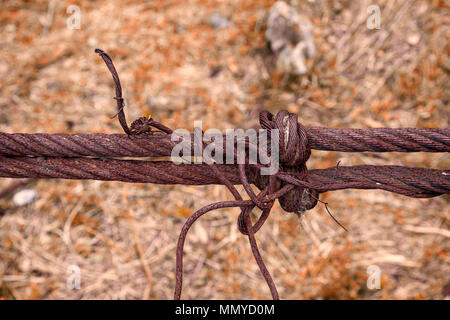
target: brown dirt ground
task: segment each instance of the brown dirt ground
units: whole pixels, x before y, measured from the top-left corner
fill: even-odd
[[[100,47],[111,54],[121,77],[129,119],[150,114],[170,127],[192,129],[193,120],[203,119],[204,129],[241,127],[249,123],[248,111],[264,108],[273,111],[284,109],[298,113],[303,124],[336,127],[449,127],[449,1],[292,1],[293,5],[311,19],[318,53],[309,74],[295,79],[283,77],[272,69],[264,40],[265,15],[273,0],[231,1],[24,1],[4,0],[0,5],[0,132],[121,132],[118,122],[108,118],[115,112],[111,77],[93,48]],[[174,288],[175,250],[177,236],[186,217],[205,204],[232,198],[223,187],[162,186],[113,182],[41,180],[31,184],[39,193],[38,200],[25,207],[14,207],[10,198],[0,200],[0,299],[170,299]],[[332,222],[320,204],[300,220],[295,215],[282,212],[277,204],[257,239],[283,299],[442,299],[444,287],[450,283],[449,196],[427,199],[412,199],[382,191],[345,190],[322,195],[336,216],[351,232],[346,233]],[[185,250],[185,281],[183,299],[266,299],[271,297],[252,257],[247,240],[236,228],[237,209],[219,210],[204,217],[189,234]],[[450,165],[447,154],[357,154],[314,152],[308,167],[322,168],[340,164],[394,164],[447,169]],[[378,3],[382,14],[381,30],[366,29],[367,6]],[[366,268],[374,263],[382,270],[382,289],[368,290]],[[71,3],[81,7],[81,30],[66,29],[67,8]],[[73,263],[81,268],[81,290],[67,290],[67,267]],[[213,11],[227,17],[232,23],[225,29],[212,29],[207,20]],[[5,187],[13,180],[1,178],[0,187]]]

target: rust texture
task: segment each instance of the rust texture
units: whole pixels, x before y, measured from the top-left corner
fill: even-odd
[[[23,156],[78,157],[82,156],[103,157],[154,157],[169,156],[173,147],[176,143],[170,140],[170,134],[159,134],[147,135],[143,138],[131,135],[121,134],[52,134],[38,133],[34,134],[12,133],[0,133],[0,155]],[[306,127],[306,135],[311,149],[319,150],[349,152],[450,152],[450,129],[445,129],[385,128],[369,129],[337,129],[317,127]],[[226,135],[222,139],[226,144]]]
[[[78,158],[66,158],[10,157],[0,156],[0,177],[11,178],[69,179],[86,180],[118,181],[136,183],[203,185],[223,184],[209,168],[207,164],[183,164],[177,165],[168,161],[155,161],[133,160]],[[280,172],[275,175],[278,179],[306,186],[316,190],[320,193],[331,191],[347,189],[379,189],[416,198],[428,198],[450,193],[450,170],[443,170],[397,166],[388,166],[361,165],[357,166],[343,166],[309,170],[306,181],[296,182],[287,174]],[[217,165],[217,169],[223,173],[233,184],[240,184],[238,165]],[[248,173],[250,183],[258,183],[258,174],[251,169]]]
[[[204,156],[202,164],[177,164],[159,159],[141,159],[169,157],[176,142],[171,141],[171,129],[151,118],[138,118],[129,127],[125,117],[122,90],[117,72],[109,55],[97,48],[96,52],[102,57],[112,75],[116,90],[117,116],[125,134],[40,134],[0,133],[0,177],[21,178],[31,178],[84,179],[162,184],[205,185],[218,184],[226,186],[234,197],[234,201],[217,202],[203,207],[188,218],[179,236],[176,257],[175,299],[181,299],[183,268],[183,247],[188,232],[193,223],[204,214],[219,208],[235,207],[241,210],[238,220],[239,231],[248,237],[252,252],[274,299],[279,298],[275,284],[263,261],[256,242],[255,235],[267,219],[276,200],[285,211],[300,214],[315,207],[320,200],[320,194],[329,191],[347,189],[378,189],[418,198],[427,198],[450,193],[450,170],[443,170],[397,166],[377,166],[365,165],[308,170],[307,163],[312,149],[351,152],[450,152],[450,129],[381,128],[377,129],[338,129],[302,126],[296,115],[283,110],[274,115],[266,111],[260,112],[260,126],[264,129],[278,129],[280,134],[278,142],[280,165],[278,172],[267,177],[260,174],[261,164],[249,164],[247,153],[244,164],[230,165],[219,165]],[[254,208],[260,208],[261,214],[255,225],[251,223],[250,214]],[[234,185],[242,185],[249,200],[245,200]],[[208,144],[200,140],[202,151]],[[253,191],[251,184],[257,186],[259,193]],[[236,141],[232,141],[236,149]]]

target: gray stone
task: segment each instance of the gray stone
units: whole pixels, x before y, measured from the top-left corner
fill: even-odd
[[[230,22],[228,19],[221,15],[216,13],[213,13],[209,18],[209,22],[212,28],[217,29],[223,29],[228,27],[230,23]]]
[[[312,30],[312,26],[309,20],[304,16],[300,14],[292,7],[283,1],[277,1],[270,10],[268,20],[268,26],[266,32],[266,38],[270,43],[271,50],[277,54],[277,68],[280,72],[297,75],[301,75],[307,73],[309,66],[306,59],[312,59],[315,55],[315,48]]]

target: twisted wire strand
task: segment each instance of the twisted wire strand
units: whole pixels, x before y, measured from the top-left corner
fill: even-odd
[[[123,134],[105,134],[101,133],[93,134],[47,134],[43,133],[31,134],[27,134],[17,133],[13,134],[5,133],[0,133],[0,155],[17,156],[36,156],[59,157],[82,157],[86,156],[95,157],[155,157],[170,156],[172,150],[176,143],[170,140],[170,135],[149,135],[144,138],[140,137],[130,136]]]
[[[93,179],[107,181],[116,181],[140,183],[167,184],[199,185],[224,184],[209,168],[207,164],[176,164],[166,161],[123,160],[113,159],[107,160],[87,158],[47,158],[25,157],[10,157],[0,156],[0,177],[19,178]],[[308,170],[307,182],[297,180],[290,175],[280,172],[276,176],[285,181],[300,186],[315,189],[320,193],[337,190],[348,189],[378,189],[396,193],[415,198],[427,198],[450,193],[450,170],[444,170],[395,166],[383,166],[361,165],[359,166],[345,166]],[[217,169],[233,184],[241,184],[238,165],[216,165]],[[250,169],[248,175],[251,183],[255,182],[257,178]]]
[[[307,127],[308,140],[312,149],[333,151],[350,152],[450,152],[450,129],[446,129],[429,128],[425,129],[415,128],[383,128],[361,129],[343,129],[316,127]]]
[[[450,193],[450,170],[442,170],[423,168],[416,168],[401,166],[383,166],[361,165],[357,166],[343,167],[314,170],[310,170],[314,183],[318,185],[316,190],[319,192],[337,190],[341,189],[341,182],[345,188],[350,188],[354,185],[359,189],[381,189],[411,197],[420,198],[425,198]],[[326,190],[320,188],[320,184],[327,185]],[[336,184],[333,183],[340,182]]]
[[[87,156],[98,157],[153,157],[170,156],[173,148],[176,144],[168,134],[157,134],[141,136],[131,136],[124,134],[52,134],[38,133],[34,134],[16,133],[0,133],[0,155],[23,156],[30,155],[34,156],[75,157]],[[450,152],[450,129],[383,128],[373,129],[341,129],[306,127],[307,138],[311,149],[347,152]],[[223,135],[223,145],[226,146],[227,136]]]

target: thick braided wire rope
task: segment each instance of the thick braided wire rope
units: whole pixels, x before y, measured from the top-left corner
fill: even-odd
[[[116,181],[136,183],[202,185],[224,184],[208,168],[208,164],[183,164],[177,165],[169,161],[120,160],[116,159],[68,158],[10,157],[0,156],[0,177],[11,178],[32,178]],[[359,166],[342,166],[323,169],[313,169],[308,171],[308,177],[306,182],[301,182],[301,186],[314,188],[320,193],[331,191],[347,189],[378,189],[417,198],[428,198],[450,193],[450,170],[444,170],[398,166],[388,166],[361,165]],[[237,165],[217,165],[218,170],[225,175],[232,184],[241,184],[239,177],[239,170]],[[288,182],[299,184],[300,183],[285,173],[279,173],[277,177]],[[248,172],[250,183],[255,183],[259,178],[251,172]]]
[[[177,144],[172,141],[169,134],[159,134],[147,135],[143,138],[138,136],[130,136],[123,134],[51,134],[39,133],[35,134],[15,133],[0,133],[0,155],[23,156],[31,155],[36,156],[75,157],[87,156],[98,157],[153,157],[170,156],[172,148]],[[450,129],[383,128],[371,129],[339,129],[312,127],[306,127],[306,133],[311,149],[347,152],[450,152]],[[227,136],[223,135],[224,146],[226,144]]]
[[[420,129],[422,128],[383,128],[361,129],[343,129],[316,127],[307,127],[308,140],[312,149],[333,151],[350,152],[363,152],[367,151],[374,152],[450,152],[450,129],[444,128],[440,129],[434,128]]]

